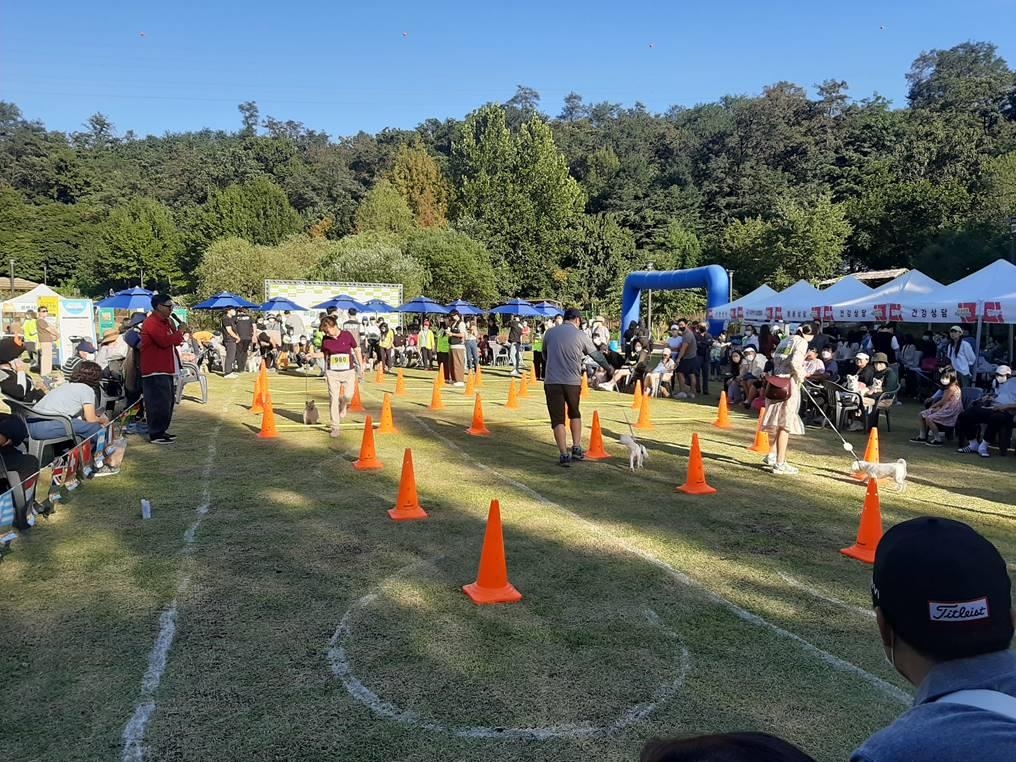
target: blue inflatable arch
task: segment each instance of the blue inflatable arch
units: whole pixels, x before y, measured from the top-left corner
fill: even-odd
[[[622,297],[622,333],[632,321],[638,322],[640,315],[641,290],[675,290],[691,288],[705,288],[707,292],[707,306],[711,308],[723,305],[729,301],[730,283],[727,271],[719,265],[710,265],[702,267],[684,270],[664,271],[643,271],[631,273],[624,282]],[[724,320],[710,320],[710,331],[715,337],[724,329]]]

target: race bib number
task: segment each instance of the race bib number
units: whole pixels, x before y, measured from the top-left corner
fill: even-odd
[[[329,356],[329,370],[336,371],[345,371],[351,369],[351,362],[350,355],[346,354],[334,354]]]

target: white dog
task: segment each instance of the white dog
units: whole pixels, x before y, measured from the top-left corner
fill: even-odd
[[[864,473],[868,478],[877,480],[887,478],[892,478],[897,486],[897,491],[902,492],[906,489],[907,469],[907,461],[901,458],[892,463],[871,463],[864,461],[855,460],[853,469],[853,473]]]
[[[629,450],[629,460],[630,470],[635,471],[643,468],[644,461],[648,460],[648,453],[646,448],[628,435],[621,435],[618,441]]]

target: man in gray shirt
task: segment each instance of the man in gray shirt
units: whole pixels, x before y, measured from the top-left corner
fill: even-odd
[[[893,668],[917,688],[913,706],[888,727],[869,738],[851,757],[852,762],[946,762],[958,760],[997,762],[1016,759],[1016,655],[1010,649],[1014,633],[1011,587],[1005,560],[988,540],[963,523],[943,518],[920,517],[893,526],[882,538],[876,550],[872,580],[872,597],[883,648]]]
[[[581,446],[582,423],[579,405],[583,357],[589,355],[606,370],[612,373],[613,369],[593,343],[591,338],[578,327],[582,315],[576,308],[570,308],[565,311],[563,322],[547,331],[544,336],[543,351],[545,362],[544,387],[547,406],[556,443],[559,450],[559,465],[569,467],[572,460],[584,460],[585,452]],[[570,452],[567,446],[566,416],[570,427],[572,446]]]

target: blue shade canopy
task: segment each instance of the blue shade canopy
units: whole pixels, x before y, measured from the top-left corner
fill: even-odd
[[[148,311],[151,307],[151,298],[154,292],[142,288],[134,287],[117,292],[114,296],[108,297],[96,303],[95,307],[106,309],[116,309],[134,311]]]
[[[397,312],[408,313],[424,313],[447,314],[450,310],[432,299],[421,295],[402,305],[397,308]]]
[[[484,314],[483,310],[480,309],[466,300],[459,299],[445,306],[449,311],[453,310],[457,311],[460,315],[467,316],[475,316]]]
[[[558,316],[563,316],[563,310],[559,307],[549,302],[540,302],[533,305],[533,306],[542,316],[550,318]]]
[[[522,299],[516,298],[490,310],[491,313],[500,314],[516,315],[526,317],[543,317],[542,313],[535,308],[531,303]]]
[[[318,310],[326,310],[330,309],[345,310],[355,309],[358,311],[365,311],[364,305],[345,294],[341,294],[319,304],[314,305],[313,309]]]
[[[258,309],[263,312],[280,311],[307,311],[307,309],[284,297],[275,297],[262,304]]]
[[[256,309],[258,306],[236,295],[229,292],[221,292],[193,306],[192,309],[207,310],[235,308],[252,308]]]
[[[398,312],[396,308],[380,299],[372,299],[363,303],[363,311],[377,313],[393,313]]]

